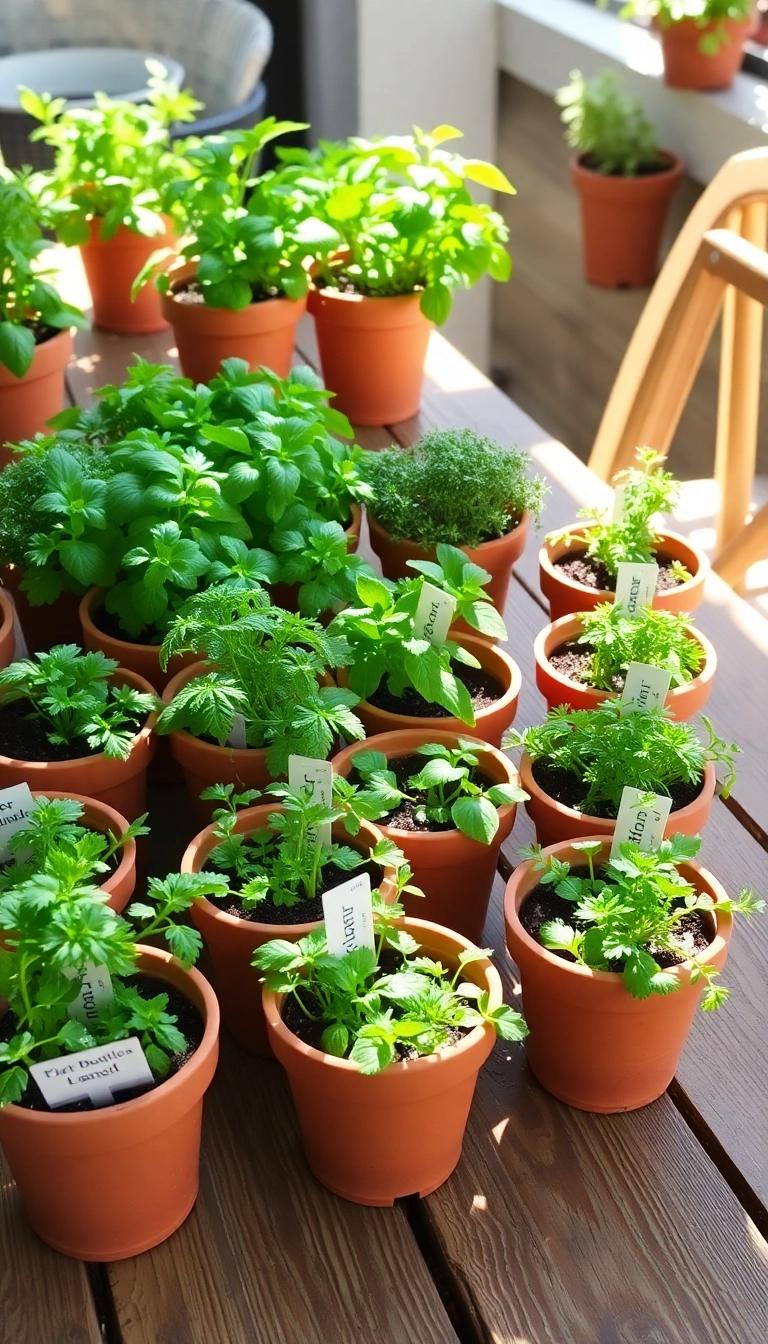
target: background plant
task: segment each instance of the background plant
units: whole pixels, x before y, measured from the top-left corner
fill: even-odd
[[[441,543],[473,548],[511,531],[526,511],[539,518],[545,487],[541,477],[529,478],[529,456],[513,447],[507,448],[468,429],[430,431],[409,447],[365,454],[365,472],[374,494],[369,506],[378,521],[397,541],[404,538],[429,548]]]
[[[582,632],[576,643],[587,645],[590,651],[589,665],[580,673],[581,679],[596,688],[613,691],[624,678],[631,661],[665,669],[670,673],[672,687],[683,685],[699,674],[704,661],[704,649],[691,635],[691,629],[686,614],[643,606],[631,619],[614,603],[602,603],[590,611],[581,614]]]
[[[557,91],[555,101],[560,107],[567,143],[585,157],[586,166],[604,175],[636,176],[644,170],[658,169],[664,166],[654,128],[645,116],[640,100],[623,93],[614,72],[606,69],[587,81],[577,69],[570,74],[570,83]]]
[[[637,14],[645,14],[657,18],[661,27],[665,28],[684,19],[692,19],[701,29],[713,22],[716,28],[710,33],[703,33],[698,42],[698,47],[702,54],[713,55],[731,40],[725,23],[725,19],[742,20],[749,18],[754,8],[753,0],[627,0],[620,12],[620,17],[630,18]],[[609,0],[599,0],[600,5],[605,7]]]

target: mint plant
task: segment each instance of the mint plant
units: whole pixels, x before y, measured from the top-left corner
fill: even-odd
[[[79,823],[85,812],[83,804],[72,799],[59,799],[42,796],[35,799],[25,827],[16,831],[7,843],[12,858],[0,871],[0,894],[35,876],[49,872],[49,864],[58,862],[54,856],[63,855],[83,882],[108,874],[119,861],[120,854],[130,840],[148,834],[145,814],[137,818],[122,835],[99,832]]]
[[[644,171],[651,171],[665,167],[654,129],[646,117],[640,100],[622,92],[618,79],[612,70],[603,70],[591,79],[585,79],[579,70],[573,70],[570,76],[570,83],[557,91],[555,101],[562,108],[561,119],[565,126],[565,137],[568,144],[584,157],[585,166],[601,174],[633,177]]]
[[[643,709],[627,708],[615,701],[606,701],[594,709],[570,710],[564,705],[550,711],[543,723],[521,731],[510,729],[504,741],[505,749],[524,748],[534,763],[539,761],[577,782],[583,790],[578,802],[579,810],[589,815],[617,817],[623,789],[628,786],[650,793],[669,794],[675,783],[699,784],[708,763],[724,765],[725,775],[718,792],[727,799],[735,779],[734,758],[740,748],[716,736],[709,718],[701,716],[708,740],[702,742],[691,724],[676,722],[664,708]]]
[[[589,663],[580,674],[580,679],[597,689],[613,691],[623,684],[630,662],[637,662],[664,669],[671,674],[671,687],[677,687],[686,684],[698,675],[702,668],[705,656],[702,646],[691,635],[687,615],[668,610],[642,607],[632,619],[614,604],[604,603],[581,615],[582,632],[576,643],[589,647]]]
[[[329,955],[322,927],[295,943],[274,939],[256,950],[253,961],[268,988],[293,1000],[304,1018],[319,1029],[319,1049],[338,1058],[349,1058],[363,1074],[374,1075],[403,1058],[433,1054],[452,1047],[460,1035],[488,1022],[502,1039],[520,1042],[528,1032],[522,1016],[506,1004],[491,1009],[488,991],[462,978],[467,965],[491,955],[490,950],[469,949],[459,954],[455,970],[424,954],[414,936],[396,924],[403,907],[374,901],[375,929],[378,935],[376,951],[364,947],[341,957]],[[382,954],[389,962],[396,958],[396,970],[382,968]]]
[[[108,758],[124,760],[130,755],[136,734],[148,715],[160,706],[157,695],[139,691],[128,685],[110,685],[109,680],[119,664],[99,651],[83,653],[76,644],[56,646],[31,658],[17,661],[0,671],[0,705],[7,706],[16,701],[30,702],[29,718],[42,720],[48,741],[54,746],[71,747],[75,755],[84,741],[92,753],[102,753]]]
[[[526,511],[538,519],[545,490],[543,479],[529,476],[529,456],[514,447],[507,448],[468,429],[432,430],[410,446],[365,454],[365,473],[374,493],[370,506],[377,520],[395,540],[406,539],[428,548],[442,543],[473,548],[512,531]]]
[[[542,925],[539,937],[548,950],[570,954],[578,963],[593,969],[620,971],[626,989],[637,999],[676,991],[682,982],[668,967],[680,961],[690,972],[691,984],[704,983],[703,1010],[717,1009],[728,998],[728,989],[715,983],[719,971],[689,951],[681,936],[680,925],[696,912],[751,913],[762,912],[766,903],[744,888],[737,899],[726,898],[715,903],[707,893],[700,893],[680,874],[679,865],[699,853],[701,839],[677,834],[662,842],[656,851],[644,852],[634,843],[621,844],[619,857],[609,859],[603,874],[596,870],[594,859],[602,841],[574,841],[573,847],[586,855],[587,876],[573,871],[569,862],[542,855],[539,845],[520,852],[541,871],[541,884],[552,886],[556,895],[573,906],[573,921],[553,920]]]
[[[279,582],[298,586],[298,606],[302,616],[315,617],[327,611],[335,612],[356,600],[356,581],[359,576],[376,579],[376,574],[366,560],[348,549],[348,537],[338,522],[310,519],[295,528],[281,533],[276,541],[282,553],[279,557]]]

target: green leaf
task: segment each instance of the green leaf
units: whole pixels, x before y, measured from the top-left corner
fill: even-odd
[[[327,1053],[340,1058],[345,1056],[350,1036],[347,1029],[342,1023],[334,1023],[324,1030],[321,1037],[321,1047]]]
[[[35,338],[33,333],[28,327],[5,320],[0,322],[0,364],[4,365],[15,377],[20,378],[30,369],[35,351]]]
[[[515,189],[501,170],[494,165],[484,161],[475,159],[466,159],[463,164],[464,175],[471,180],[491,190],[508,194],[516,194]]]
[[[358,576],[356,583],[356,590],[362,602],[370,608],[380,607],[386,610],[392,605],[392,595],[384,583],[374,577],[362,574]]]
[[[114,582],[114,571],[105,552],[95,543],[80,539],[63,542],[58,550],[63,568],[81,583],[87,586],[96,585],[107,588]]]
[[[497,810],[486,797],[479,795],[472,798],[459,798],[451,807],[451,816],[458,829],[470,838],[486,845],[491,843],[498,829],[499,821]]]

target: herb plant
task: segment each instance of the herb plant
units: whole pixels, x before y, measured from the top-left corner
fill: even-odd
[[[523,790],[510,783],[495,784],[485,789],[472,778],[482,762],[482,746],[474,741],[462,738],[454,749],[435,742],[418,746],[414,753],[428,758],[423,768],[407,779],[409,794],[399,788],[395,773],[389,769],[386,754],[366,749],[355,755],[353,764],[366,785],[354,803],[359,813],[362,803],[370,820],[377,820],[394,810],[406,799],[416,803],[413,814],[416,820],[443,824],[451,823],[466,836],[483,844],[490,845],[499,827],[497,808],[505,804],[524,802],[529,797]]]
[[[376,296],[403,295],[421,291],[421,311],[439,325],[448,318],[454,288],[472,286],[487,272],[494,280],[507,281],[511,272],[511,260],[505,246],[509,233],[502,216],[487,205],[474,202],[467,184],[473,181],[496,192],[514,193],[514,189],[500,169],[479,159],[466,159],[441,147],[462,134],[452,126],[442,125],[427,134],[414,127],[414,135],[368,140],[356,136],[340,144],[322,143],[316,151],[294,149],[277,151],[285,166],[280,172],[280,184],[296,209],[312,213],[334,231],[333,246],[315,253],[320,283],[350,285],[359,293]]]
[[[473,548],[513,530],[526,510],[536,519],[540,512],[545,488],[542,478],[528,476],[529,458],[516,448],[506,448],[470,429],[429,431],[410,447],[366,453],[365,470],[374,494],[370,506],[378,521],[396,540],[407,539],[429,548],[441,543]]]
[[[16,701],[28,701],[31,705],[29,718],[42,720],[48,740],[53,746],[73,746],[84,740],[93,753],[101,752],[109,758],[125,760],[130,754],[137,731],[148,715],[160,706],[156,695],[139,691],[128,685],[109,685],[109,679],[118,667],[116,660],[108,658],[100,651],[83,653],[76,644],[54,646],[50,651],[36,654],[34,658],[16,661],[0,672],[0,703],[7,705]]]
[[[745,888],[736,900],[727,898],[715,904],[709,894],[698,893],[679,871],[679,864],[696,856],[701,846],[701,839],[677,834],[661,843],[656,851],[644,852],[634,843],[621,844],[619,856],[609,860],[602,875],[595,870],[594,857],[602,845],[599,840],[574,842],[573,847],[585,854],[589,875],[574,874],[569,863],[552,857],[544,858],[538,845],[521,852],[542,870],[541,883],[552,886],[557,895],[575,907],[571,925],[557,919],[544,924],[539,932],[543,943],[550,950],[569,953],[579,964],[595,969],[620,971],[626,988],[635,998],[644,999],[653,994],[666,994],[678,990],[681,981],[671,970],[658,964],[664,953],[682,961],[690,972],[691,983],[705,982],[702,1008],[712,1011],[728,998],[728,989],[715,983],[717,968],[703,963],[676,935],[682,922],[695,911],[751,914],[763,911],[765,903]]]
[[[279,581],[285,584],[298,585],[298,606],[302,615],[314,617],[328,611],[337,611],[356,599],[356,579],[361,576],[376,579],[376,574],[364,558],[348,550],[348,539],[340,523],[310,519],[297,527],[280,533],[278,543],[282,553],[279,558]]]
[[[622,608],[610,603],[603,603],[581,616],[583,631],[576,642],[589,646],[590,661],[580,675],[586,683],[598,689],[613,691],[621,686],[631,662],[638,662],[670,671],[672,688],[683,685],[698,675],[705,659],[701,645],[691,635],[687,615],[668,610],[643,607],[631,618],[624,614]]]
[[[290,753],[325,759],[338,732],[353,740],[364,737],[364,729],[352,711],[359,697],[348,689],[318,685],[318,679],[330,668],[347,664],[351,653],[345,640],[324,631],[320,624],[271,605],[263,589],[239,590],[220,584],[187,600],[164,640],[160,656],[163,667],[175,653],[192,652],[209,661],[210,670],[186,683],[162,712],[157,724],[160,735],[183,729],[199,737],[209,737],[223,745],[231,735],[236,714],[242,716],[247,747],[268,748],[267,767],[274,776],[286,773]]]
[[[701,34],[698,45],[701,54],[714,55],[731,40],[725,23],[725,19],[742,20],[750,17],[754,8],[752,0],[627,0],[620,12],[620,17],[629,18],[639,13],[657,17],[661,27],[665,28],[684,19],[691,19],[700,29],[715,23],[714,32]],[[599,0],[600,5],[605,6],[609,0]]]
[[[585,157],[585,165],[601,174],[633,177],[642,172],[664,167],[654,129],[645,116],[640,100],[623,93],[614,72],[606,69],[587,81],[577,69],[570,74],[570,84],[558,90],[554,99],[562,109],[561,118],[564,124],[567,143]]]
[[[459,955],[456,970],[420,953],[420,946],[410,933],[395,924],[403,908],[374,902],[375,929],[378,934],[376,951],[362,948],[340,957],[330,955],[322,927],[294,944],[281,939],[266,943],[255,952],[253,964],[262,972],[267,988],[295,999],[304,1017],[323,1025],[320,1047],[326,1053],[353,1061],[363,1074],[377,1074],[406,1054],[429,1055],[450,1047],[461,1033],[488,1022],[502,1039],[520,1042],[528,1032],[521,1015],[505,1004],[491,1010],[488,992],[461,978],[468,964],[491,955],[489,950],[469,949]],[[395,971],[382,970],[382,955],[391,960],[398,959]]]
[[[571,711],[564,705],[550,711],[543,723],[519,732],[511,728],[504,744],[506,748],[523,747],[534,762],[538,760],[578,781],[584,788],[577,807],[585,814],[612,817],[617,815],[624,786],[658,794],[668,794],[675,783],[699,783],[708,763],[723,764],[726,773],[719,792],[727,799],[735,779],[734,756],[740,749],[733,743],[729,744],[715,734],[709,719],[701,716],[708,738],[703,744],[690,724],[673,721],[666,709],[630,709],[614,701],[606,701],[594,709]]]
[[[0,871],[0,894],[37,875],[49,872],[51,863],[55,866],[58,861],[54,856],[63,854],[80,872],[79,880],[84,881],[109,872],[122,850],[130,840],[149,833],[145,826],[146,814],[136,819],[122,835],[98,832],[79,823],[85,811],[83,804],[73,800],[42,797],[35,798],[33,807],[28,813],[26,826],[14,832],[7,843],[12,859]]]

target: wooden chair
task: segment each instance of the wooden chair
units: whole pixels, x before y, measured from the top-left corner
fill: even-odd
[[[733,155],[710,183],[689,216],[665,262],[632,337],[606,407],[588,466],[605,481],[632,462],[636,446],[646,444],[666,455],[716,323],[722,311],[722,336],[714,475],[721,490],[714,569],[730,584],[739,585],[749,565],[768,556],[768,505],[762,506],[750,524],[745,524],[755,473],[759,402],[763,309],[768,303],[768,256],[765,251],[768,220],[768,148]]]

